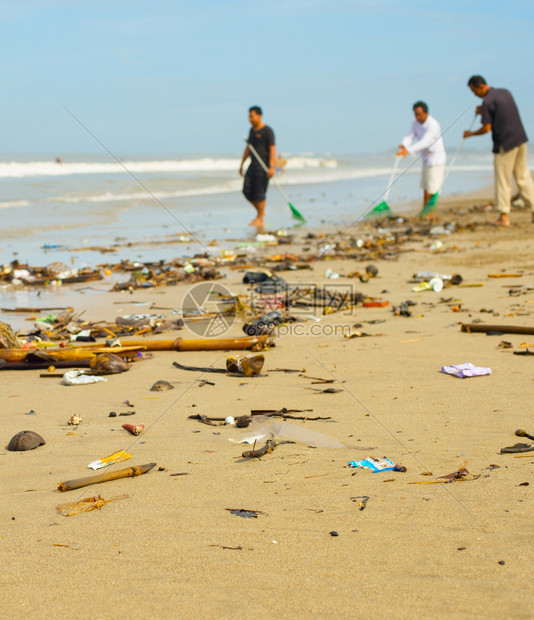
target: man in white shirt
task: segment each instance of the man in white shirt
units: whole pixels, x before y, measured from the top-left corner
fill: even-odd
[[[413,106],[414,115],[416,120],[412,123],[409,134],[404,138],[398,149],[397,156],[403,157],[409,154],[417,154],[422,153],[422,160],[423,166],[422,171],[421,186],[424,192],[423,210],[419,215],[431,215],[436,203],[437,195],[441,188],[443,181],[446,157],[446,153],[441,135],[441,129],[439,123],[429,114],[427,104],[419,100]]]

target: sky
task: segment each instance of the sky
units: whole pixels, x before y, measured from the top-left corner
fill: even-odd
[[[0,154],[50,154],[103,153],[103,147],[65,111],[65,107],[114,154],[239,154],[243,147],[242,137],[248,130],[248,106],[259,105],[264,109],[264,121],[274,129],[279,150],[285,153],[377,153],[391,150],[400,142],[412,119],[412,103],[422,98],[441,124],[446,145],[456,145],[463,130],[471,123],[477,101],[465,84],[472,74],[482,74],[491,85],[510,89],[516,100],[528,135],[534,136],[534,82],[531,78],[534,55],[534,3],[530,0],[447,0],[263,0],[153,0],[90,2],[28,0],[21,2],[0,0],[0,72],[3,95],[0,101]],[[476,148],[490,148],[490,137],[477,138]]]

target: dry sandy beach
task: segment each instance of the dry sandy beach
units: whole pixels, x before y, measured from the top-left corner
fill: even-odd
[[[534,289],[510,297],[510,285],[534,286],[534,228],[526,211],[514,211],[510,230],[488,226],[497,216],[471,207],[486,204],[490,193],[446,200],[438,207],[437,224],[456,221],[465,227],[441,238],[442,248],[429,249],[436,238],[406,244],[396,260],[375,261],[380,274],[366,283],[342,277],[334,282],[390,301],[388,308],[355,308],[351,315],[334,314],[304,324],[308,335],[281,332],[275,347],[265,352],[264,376],[243,379],[224,375],[203,375],[216,385],[198,386],[199,373],[174,369],[173,360],[190,365],[224,367],[227,352],[161,352],[101,384],[66,387],[57,379],[39,379],[39,371],[3,371],[0,376],[2,410],[0,472],[3,499],[0,510],[2,562],[0,592],[3,617],[124,618],[233,617],[264,614],[275,617],[532,618],[532,566],[534,455],[522,459],[499,450],[522,440],[513,435],[518,427],[534,435],[533,358],[514,355],[522,343],[534,345],[534,336],[461,333],[459,323],[479,319],[487,323],[533,326]],[[245,415],[251,409],[313,409],[313,416],[331,416],[331,421],[292,422],[370,450],[311,448],[301,443],[283,443],[262,459],[242,460],[243,447],[228,442],[240,432],[232,427],[209,427],[187,417],[198,412],[211,416]],[[148,301],[160,306],[179,307],[187,285],[93,296],[84,318],[95,321],[144,310],[133,301]],[[86,490],[57,493],[57,482],[89,475],[88,463],[124,447],[133,458],[118,467],[154,462],[159,466],[143,476],[99,484]],[[462,275],[464,282],[483,282],[483,286],[414,293],[408,280],[419,269]],[[366,265],[340,261],[317,262],[311,271],[282,273],[290,282],[324,282],[327,267],[343,275]],[[59,504],[98,494],[107,499],[127,493],[128,498],[70,518],[56,513]],[[26,429],[41,433],[47,444],[30,452],[9,452],[4,448],[13,434]],[[465,362],[492,368],[492,375],[462,380],[440,373],[440,366]],[[407,468],[407,473],[349,468],[347,462],[382,455]],[[317,393],[300,373],[268,372],[278,368],[301,369],[308,376],[334,379],[339,393]],[[415,484],[454,472],[463,465],[478,479],[447,484]],[[232,271],[222,283],[234,292],[246,293],[242,272]],[[121,429],[122,422],[135,420],[148,428],[137,440]],[[412,317],[394,316],[391,307],[409,299],[416,301]],[[357,324],[373,337],[346,339],[339,330]],[[108,418],[109,411],[124,411],[127,399],[136,405],[133,418]],[[150,392],[151,384],[160,379],[174,383],[174,391]],[[228,512],[228,508],[262,511],[256,518],[243,518]],[[74,412],[82,416],[83,423],[74,430],[65,423]],[[490,272],[522,272],[517,278],[487,278]],[[351,498],[369,496],[364,510]],[[514,350],[497,348],[502,339],[512,342]],[[229,335],[244,335],[237,320]],[[196,337],[185,330],[164,337]]]

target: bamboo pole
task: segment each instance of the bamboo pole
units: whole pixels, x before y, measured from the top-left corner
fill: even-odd
[[[187,351],[220,350],[240,350],[262,348],[266,345],[267,336],[259,336],[257,337],[245,337],[220,339],[212,338],[188,340],[178,338],[175,340],[132,340],[120,339],[125,346],[143,346],[149,351]]]
[[[106,482],[108,481],[141,475],[146,473],[156,466],[156,463],[150,463],[144,465],[136,466],[108,472],[103,474],[97,474],[68,481],[58,483],[58,487],[57,490],[63,492],[72,490],[92,485],[92,484]]]
[[[60,361],[89,361],[95,357],[96,353],[92,351],[77,348],[75,349],[58,349],[54,350],[48,349],[42,353],[43,357],[40,359],[44,362],[48,361],[45,356],[50,356],[50,360],[49,365],[54,363],[55,360]],[[0,358],[8,362],[21,362],[25,360],[27,356],[36,352],[30,349],[0,349]],[[35,359],[40,358],[37,353]]]

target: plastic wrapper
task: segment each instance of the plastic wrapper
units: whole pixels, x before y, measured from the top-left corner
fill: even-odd
[[[106,457],[103,457],[92,462],[88,464],[88,468],[95,470],[95,471],[113,464],[118,463],[131,458],[131,454],[128,453],[123,450],[121,450]]]
[[[469,362],[461,364],[448,366],[442,366],[441,372],[461,378],[466,378],[482,376],[486,375],[490,375],[492,372],[491,368],[485,367],[478,367]]]
[[[362,468],[367,469],[375,473],[383,471],[391,471],[396,470],[396,465],[391,461],[385,457],[379,459],[375,459],[369,456],[367,459],[359,461],[352,461],[348,463],[349,466],[357,468]]]
[[[321,433],[284,421],[279,421],[273,418],[266,416],[254,416],[252,422],[251,430],[237,439],[229,439],[235,443],[245,443],[252,444],[257,441],[267,440],[276,437],[287,440],[300,442],[312,446],[318,447],[341,448],[354,447],[347,444],[330,435]],[[356,449],[368,450],[368,447],[356,447]]]
[[[83,385],[95,383],[100,382],[105,382],[108,380],[103,377],[92,375],[86,375],[83,370],[69,370],[63,375],[62,384],[68,386],[79,385]]]

